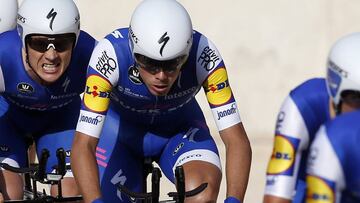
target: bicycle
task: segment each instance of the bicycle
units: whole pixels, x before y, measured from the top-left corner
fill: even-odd
[[[70,166],[66,166],[65,159],[66,156],[64,148],[58,148],[56,153],[58,164],[52,168],[55,169],[55,173],[46,173],[46,167],[47,161],[50,155],[49,151],[47,149],[43,149],[40,156],[38,164],[32,164],[28,167],[21,168],[13,167],[5,163],[0,163],[0,167],[4,168],[6,170],[26,175],[25,176],[24,200],[5,200],[4,203],[53,203],[57,202],[78,201],[83,200],[81,195],[69,197],[62,197],[62,188],[61,181],[67,170],[70,169]],[[46,193],[45,188],[41,193],[37,189],[37,182],[44,184],[51,185],[57,185],[58,191],[58,196],[54,197]]]
[[[144,163],[144,167],[143,190],[146,192],[140,193],[134,192],[130,190],[123,185],[119,184],[117,186],[119,191],[126,195],[135,202],[137,200],[142,200],[142,203],[184,203],[185,197],[189,197],[194,196],[202,192],[207,187],[208,183],[203,183],[196,188],[190,191],[185,191],[185,176],[184,171],[182,166],[177,166],[175,170],[176,186],[177,192],[170,192],[167,194],[169,198],[173,198],[169,200],[159,200],[160,192],[160,185],[161,171],[158,167],[154,167],[151,159],[145,159]],[[147,192],[147,177],[150,173],[152,174],[151,181],[151,192]]]

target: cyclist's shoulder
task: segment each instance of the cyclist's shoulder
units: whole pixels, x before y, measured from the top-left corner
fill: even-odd
[[[11,50],[11,48],[17,47],[15,46],[17,45],[21,45],[20,42],[21,42],[17,31],[16,29],[12,29],[14,30],[7,31],[0,34],[0,42],[1,46],[0,47],[0,51],[5,51],[7,52]]]
[[[325,93],[327,93],[326,90],[326,83],[325,78],[310,78],[301,83],[297,86],[291,91],[292,94],[299,93],[305,93],[305,92],[309,93],[309,91],[316,91],[320,90],[323,91],[325,90]],[[316,93],[318,92],[314,92]]]
[[[353,112],[344,113],[337,116],[332,120],[328,121],[325,125],[327,129],[328,134],[332,134],[336,135],[341,134],[359,134],[360,137],[360,126],[358,122],[360,119],[360,110],[357,110]]]
[[[105,39],[109,41],[113,44],[121,44],[123,43],[128,44],[129,42],[129,35],[134,34],[131,31],[131,29],[127,27],[122,27],[124,28],[119,28],[107,34],[104,38]]]

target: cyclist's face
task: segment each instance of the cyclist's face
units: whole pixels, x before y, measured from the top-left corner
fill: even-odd
[[[355,110],[360,109],[360,93],[359,91],[347,90],[341,93],[341,112],[345,113],[346,112],[350,112]]]
[[[177,78],[180,72],[181,67],[185,62],[187,58],[186,56],[181,56],[174,59],[169,60],[165,61],[158,61],[139,54],[135,54],[135,60],[139,68],[139,72],[142,79],[145,84],[148,88],[151,93],[156,96],[163,96],[167,94],[170,90],[173,84]]]
[[[167,71],[166,69],[159,68],[155,71],[152,71],[147,68],[141,67],[141,65],[138,66],[140,66],[139,71],[141,77],[143,81],[148,88],[151,93],[156,96],[164,96],[169,92],[171,88],[178,76],[180,72],[180,68],[171,71]]]
[[[43,82],[48,83],[52,83],[59,79],[66,70],[70,62],[73,48],[75,41],[74,36],[65,34],[66,35],[56,35],[52,36],[46,35],[38,35],[30,36],[26,38],[26,45],[28,57],[28,61],[32,69],[40,78]]]

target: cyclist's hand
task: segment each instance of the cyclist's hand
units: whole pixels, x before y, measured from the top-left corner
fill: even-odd
[[[98,198],[91,202],[94,203],[104,203],[104,202],[101,197],[99,198]]]
[[[234,197],[230,197],[232,196],[228,197],[227,197],[224,202],[225,203],[241,203],[241,201]]]

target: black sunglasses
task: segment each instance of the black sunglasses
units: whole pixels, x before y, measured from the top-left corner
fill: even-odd
[[[146,69],[148,72],[153,73],[157,73],[161,71],[162,70],[169,73],[176,71],[176,70],[181,68],[181,66],[185,63],[187,59],[187,55],[180,56],[170,60],[161,61],[153,59],[150,58],[140,54],[134,53],[136,63],[142,68]]]
[[[50,48],[52,47],[54,49],[58,52],[62,52],[67,51],[73,48],[75,44],[76,36],[74,33],[69,33],[65,34],[48,35],[40,34],[31,34],[26,36],[25,39],[26,46],[34,50],[39,52],[44,53]]]

